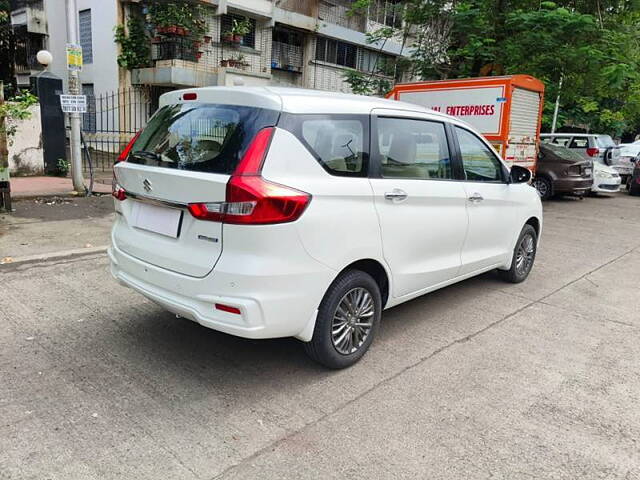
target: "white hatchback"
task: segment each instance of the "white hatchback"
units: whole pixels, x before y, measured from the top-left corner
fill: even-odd
[[[354,364],[369,348],[379,324],[382,310],[466,278],[497,268],[506,281],[523,282],[533,266],[542,225],[542,210],[538,193],[529,184],[530,172],[522,167],[507,168],[486,140],[466,124],[454,118],[409,104],[367,97],[295,89],[214,87],[167,93],[161,97],[160,108],[143,131],[125,148],[114,169],[114,194],[117,213],[109,252],[112,276],[170,311],[213,329],[247,338],[297,337],[311,357],[329,367],[339,368]]]

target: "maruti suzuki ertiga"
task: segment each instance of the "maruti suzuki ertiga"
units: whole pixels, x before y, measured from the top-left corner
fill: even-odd
[[[114,168],[114,194],[117,213],[109,252],[113,276],[168,310],[213,329],[247,338],[295,337],[303,342],[309,355],[329,368],[347,367],[361,358],[372,342],[384,310],[431,291],[496,268],[510,282],[523,282],[533,266],[542,224],[541,200],[529,183],[530,171],[516,165],[509,170],[491,147],[475,130],[457,119],[410,104],[368,97],[296,89],[228,87],[216,87],[170,92],[161,97],[160,108],[140,134],[124,150]]]

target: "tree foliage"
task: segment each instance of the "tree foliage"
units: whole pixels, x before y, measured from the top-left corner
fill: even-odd
[[[406,44],[404,52],[409,61],[395,69],[395,78],[403,76],[417,80],[440,79],[509,74],[528,74],[543,80],[546,86],[543,128],[548,130],[556,97],[560,93],[559,127],[596,131],[614,135],[633,134],[640,132],[640,0],[571,0],[545,1],[535,0],[405,0],[404,5],[404,22],[401,31],[383,32],[382,39],[401,38]],[[364,77],[351,74],[350,78],[362,87]],[[366,9],[370,0],[358,0],[358,9]],[[373,89],[364,88],[365,93],[376,93]],[[379,34],[373,45],[380,46]],[[560,78],[563,89],[559,92]]]

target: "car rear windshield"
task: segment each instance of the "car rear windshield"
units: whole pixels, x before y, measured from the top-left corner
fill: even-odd
[[[224,174],[232,173],[255,135],[262,128],[275,125],[280,114],[276,111],[244,106],[196,103],[165,105],[153,116],[132,147],[128,160],[132,163],[185,170]]]
[[[558,157],[562,160],[577,162],[584,161],[584,158],[579,154],[569,148],[553,144],[546,143],[541,145],[541,149],[544,154],[545,150]]]
[[[611,136],[607,135],[599,135],[598,134],[597,139],[598,146],[604,148],[615,147],[616,145]]]

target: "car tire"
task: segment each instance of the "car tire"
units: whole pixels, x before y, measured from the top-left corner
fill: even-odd
[[[308,357],[329,368],[338,369],[349,367],[361,359],[371,345],[380,323],[382,308],[382,299],[379,286],[369,274],[359,270],[348,270],[339,275],[326,292],[319,307],[312,339],[303,345]]]
[[[542,200],[546,200],[550,199],[553,195],[553,186],[551,180],[545,177],[539,176],[541,177],[535,177],[532,183],[534,187],[538,192]]]
[[[640,196],[640,187],[635,186],[632,184],[630,186],[628,191],[629,195],[634,196]]]
[[[537,251],[537,234],[535,230],[531,225],[527,224],[523,228],[519,236],[514,249],[511,262],[511,267],[507,270],[499,270],[499,273],[503,280],[512,283],[521,283],[527,278],[534,264]]]

